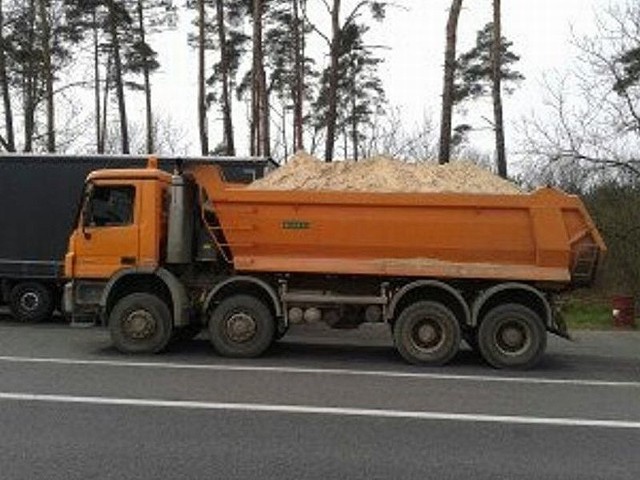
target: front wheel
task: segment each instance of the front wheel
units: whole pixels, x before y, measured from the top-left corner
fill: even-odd
[[[453,358],[459,349],[461,338],[460,326],[454,314],[444,305],[436,302],[422,301],[414,304],[403,310],[395,323],[393,330],[394,341],[397,349],[404,359],[413,364],[430,365],[443,365]]]
[[[208,326],[211,342],[218,353],[224,356],[245,358],[256,357],[262,354],[273,342],[276,331],[276,322],[269,308],[261,301],[251,296],[245,295],[236,295],[223,300],[211,313]]]
[[[158,353],[166,347],[172,336],[172,315],[166,303],[154,295],[145,293],[135,293],[127,296],[118,301],[109,316],[109,329],[112,341],[115,347],[122,352],[138,354],[143,353]]]
[[[505,368],[524,369],[533,367],[541,358],[546,348],[546,332],[542,321],[536,313],[523,305],[515,304],[505,304],[490,310],[481,323],[478,333],[478,342],[481,354],[486,361],[495,368]]]

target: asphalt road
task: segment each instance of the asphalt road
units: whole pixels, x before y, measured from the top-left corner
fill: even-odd
[[[373,327],[351,333],[314,329],[291,332],[263,358],[245,361],[217,358],[204,337],[178,346],[160,356],[124,356],[111,349],[107,333],[98,329],[73,329],[58,322],[24,326],[4,318],[0,320],[0,479],[87,479],[100,478],[199,479],[203,478],[310,479],[469,479],[555,478],[560,479],[640,479],[640,332],[581,333],[574,344],[550,338],[549,352],[538,369],[526,372],[493,371],[470,351],[462,350],[450,365],[442,368],[418,368],[404,364],[393,351],[386,330]]]

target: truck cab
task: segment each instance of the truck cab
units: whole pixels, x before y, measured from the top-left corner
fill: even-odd
[[[82,201],[78,212],[76,226],[69,239],[68,251],[65,257],[65,277],[72,280],[66,284],[63,303],[65,312],[71,316],[73,323],[106,323],[105,314],[124,296],[133,289],[137,292],[160,296],[167,301],[167,306],[177,306],[176,317],[183,324],[188,323],[187,295],[174,275],[160,266],[166,260],[168,224],[168,206],[172,175],[158,169],[155,160],[151,160],[147,169],[124,169],[98,170],[89,175],[86,182]],[[144,322],[137,321],[141,328],[145,327]]]

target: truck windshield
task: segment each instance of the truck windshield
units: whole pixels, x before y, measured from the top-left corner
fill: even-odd
[[[133,209],[135,193],[135,188],[132,186],[119,186],[95,186],[92,190],[87,211],[87,217],[85,220],[85,226],[97,227],[108,226],[122,226],[131,224],[133,220]]]

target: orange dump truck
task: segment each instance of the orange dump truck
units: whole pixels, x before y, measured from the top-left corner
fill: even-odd
[[[565,326],[553,305],[553,294],[591,283],[606,247],[580,199],[548,188],[526,195],[508,195],[278,191],[254,190],[224,182],[217,167],[194,164],[174,175],[158,170],[152,158],[147,169],[101,170],[89,175],[76,229],[71,236],[65,262],[66,276],[71,280],[65,287],[65,309],[76,322],[97,320],[109,328],[113,344],[123,352],[160,352],[175,338],[192,336],[205,327],[215,349],[223,356],[250,357],[260,355],[294,323],[323,321],[336,328],[354,328],[365,322],[387,322],[399,352],[408,362],[433,365],[447,363],[457,352],[463,339],[495,367],[525,368],[534,365],[545,351],[547,331],[566,336]]]

